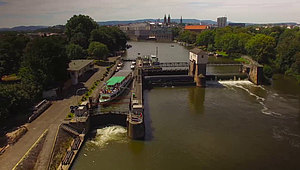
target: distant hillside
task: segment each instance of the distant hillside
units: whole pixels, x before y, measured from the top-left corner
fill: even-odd
[[[29,32],[55,32],[64,32],[65,26],[63,25],[57,25],[55,26],[20,26],[9,28],[0,28],[0,32],[9,31]],[[138,20],[116,21],[112,21],[96,22],[100,25],[118,25],[134,23],[149,22],[154,22],[158,20],[154,19],[140,19]],[[212,20],[207,20],[189,19],[183,19],[183,23],[190,24],[199,24],[201,23],[203,25],[207,24],[208,25],[217,24],[217,22]],[[299,23],[293,22],[282,22],[280,23],[266,23],[262,24],[252,23],[246,23],[245,22],[246,26],[255,25],[261,26],[262,25],[295,25]],[[173,19],[170,21],[178,23],[180,22],[180,19]],[[227,22],[230,23],[234,23],[236,22],[230,21]],[[159,21],[163,22],[163,18]]]
[[[44,28],[48,28],[48,26],[16,26],[18,27],[8,28],[0,28],[0,31],[33,31]]]
[[[149,22],[154,22],[158,20],[155,19],[142,19],[138,20],[134,20],[120,21],[110,21],[98,22],[99,25],[118,25],[134,23]],[[216,24],[216,22],[211,20],[206,20],[190,19],[183,19],[183,23],[196,24],[200,24],[200,22],[203,24]],[[180,19],[171,19],[172,23],[173,22],[179,23],[180,21]],[[162,18],[160,21],[163,22]]]

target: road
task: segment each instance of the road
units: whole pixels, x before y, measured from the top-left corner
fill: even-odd
[[[16,143],[8,148],[0,157],[0,170],[10,170],[14,168],[14,167],[30,148],[45,130],[47,129],[49,130],[48,135],[46,141],[47,145],[53,145],[54,140],[56,132],[59,126],[66,117],[70,111],[69,109],[70,105],[75,105],[80,96],[75,96],[76,89],[84,87],[90,88],[96,80],[100,79],[106,71],[106,67],[101,67],[95,66],[95,68],[98,68],[98,71],[94,73],[91,77],[88,77],[88,80],[84,82],[80,82],[80,85],[73,87],[68,90],[66,94],[67,94],[65,98],[60,100],[54,101],[52,105],[41,115],[37,119],[32,122],[28,124],[28,132]],[[46,147],[41,151],[45,157],[45,159],[49,158],[52,147]],[[39,166],[43,167],[47,166],[48,160],[41,160],[39,163],[42,164]],[[110,58],[110,60],[115,60],[116,58],[115,56],[114,58]]]

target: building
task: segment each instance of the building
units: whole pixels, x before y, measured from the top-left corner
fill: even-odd
[[[197,48],[194,48],[189,51],[189,59],[190,63],[189,70],[189,75],[195,75],[197,76],[201,74],[205,76],[206,76],[206,65],[208,62],[208,56],[207,52],[206,52],[202,50]]]
[[[227,25],[227,17],[220,17],[218,18],[217,19],[217,23],[219,28],[226,27]]]
[[[74,85],[78,84],[78,79],[86,73],[86,72],[94,69],[94,64],[93,60],[71,60],[71,63],[70,61],[68,70],[69,71],[72,82],[73,86]]]
[[[246,24],[244,23],[230,23],[227,25],[234,27],[245,27]]]
[[[201,32],[205,30],[209,29],[211,28],[207,25],[189,25],[185,26],[184,30],[187,30],[195,32]]]

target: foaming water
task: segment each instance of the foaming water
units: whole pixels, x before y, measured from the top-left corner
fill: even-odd
[[[233,89],[233,87],[235,87],[241,89],[245,91],[250,95],[256,98],[257,102],[262,106],[261,113],[263,113],[263,114],[275,117],[281,117],[282,115],[282,114],[272,111],[266,106],[265,101],[266,100],[265,98],[258,95],[253,92],[251,92],[250,88],[254,87],[255,88],[259,88],[264,91],[267,92],[268,92],[266,89],[261,86],[254,85],[253,83],[247,80],[244,80],[240,81],[220,81],[218,82],[228,88]]]
[[[100,128],[102,129],[97,129],[96,136],[92,140],[87,142],[88,144],[95,145],[101,148],[105,147],[107,145],[111,142],[114,142],[123,143],[127,142],[127,136],[126,138],[127,132],[126,128],[125,128],[121,126],[108,126],[110,127]]]

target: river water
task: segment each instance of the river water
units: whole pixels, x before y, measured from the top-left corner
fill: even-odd
[[[145,92],[145,113],[146,137],[145,141],[134,141],[127,138],[125,128],[118,126],[111,126],[95,130],[97,135],[93,138],[87,140],[80,152],[72,168],[76,170],[97,169],[111,170],[170,169],[270,169],[300,169],[300,87],[293,79],[276,75],[271,86],[257,86],[247,81],[222,81],[208,82],[208,88],[186,87],[169,87],[155,88]],[[135,58],[138,52],[146,55],[155,54],[155,47],[159,46],[159,61],[187,61],[188,51],[175,43],[173,48],[170,43],[136,42],[130,42],[133,47],[128,50],[128,58]]]

